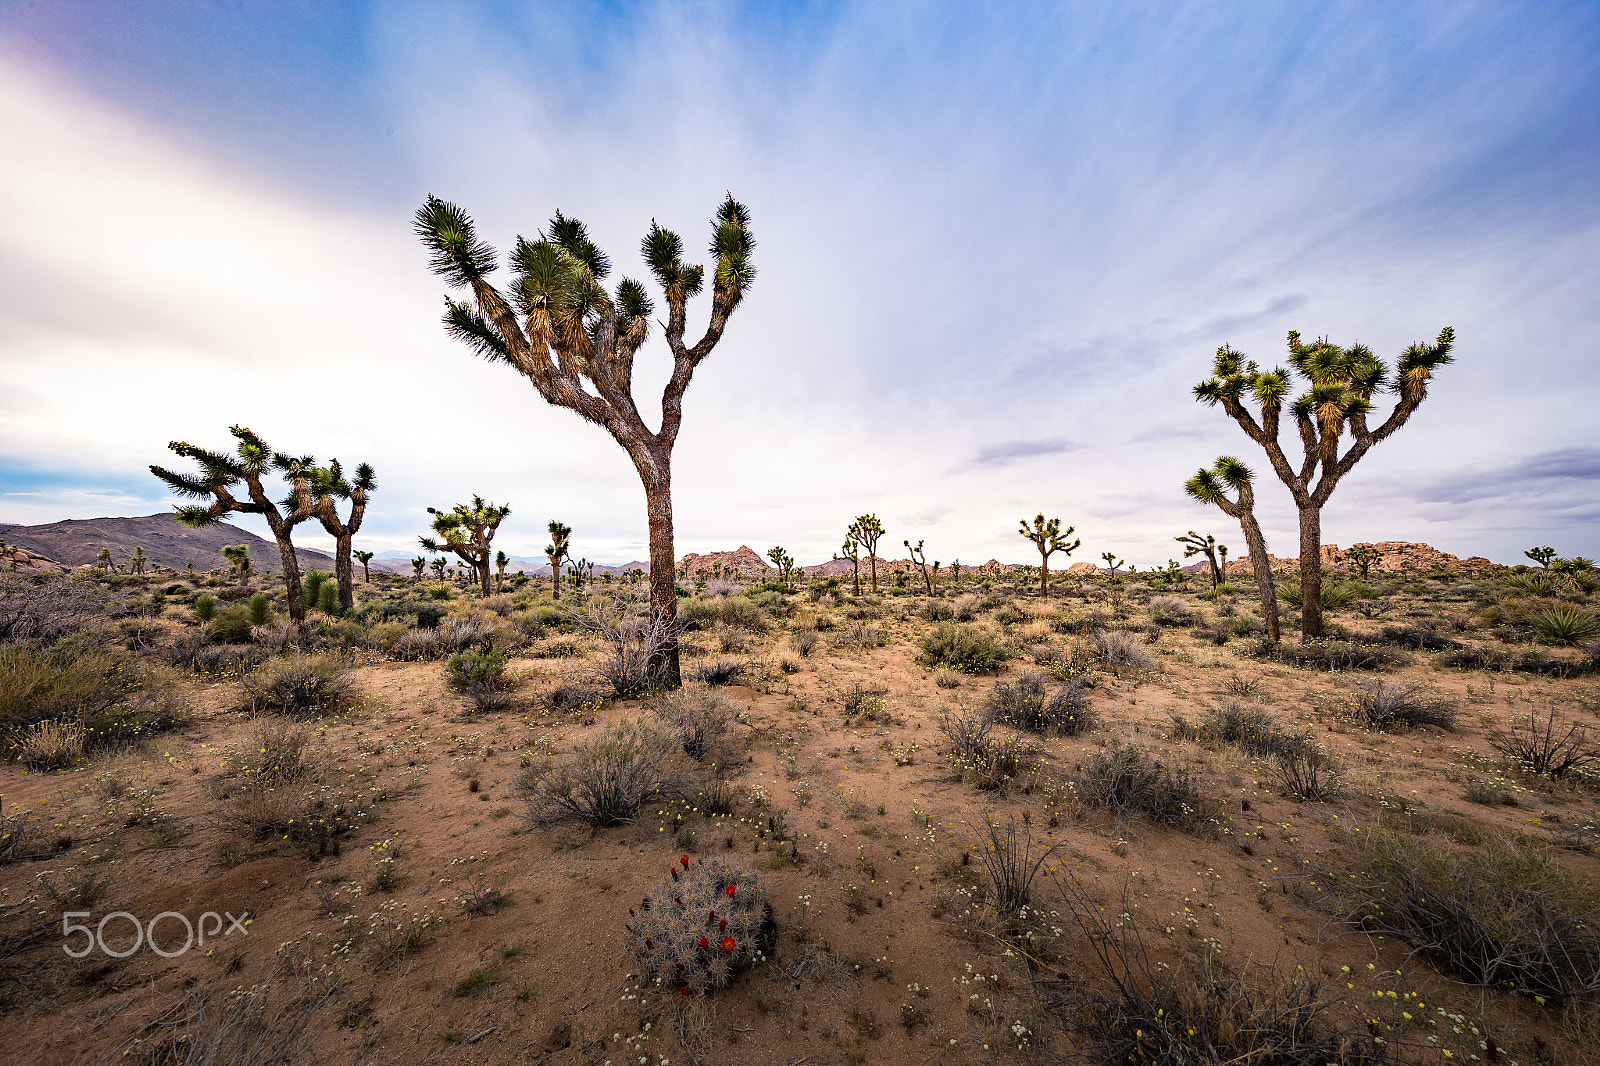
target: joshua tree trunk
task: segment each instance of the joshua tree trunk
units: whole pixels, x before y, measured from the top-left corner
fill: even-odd
[[[1320,526],[1320,505],[1313,504],[1299,509],[1301,597],[1301,631],[1305,638],[1320,637],[1324,634],[1323,619]]]
[[[639,465],[647,503],[650,567],[650,608],[652,629],[658,631],[662,642],[656,679],[658,685],[671,689],[681,686],[680,653],[676,616],[677,608],[674,532],[670,480],[670,453],[664,452],[654,457],[654,470],[647,473],[644,463]]]
[[[1276,645],[1281,639],[1280,619],[1276,596],[1276,590],[1265,538],[1253,514],[1253,508],[1241,508],[1237,516],[1250,553],[1253,570],[1258,586],[1268,640]]]
[[[293,545],[287,534],[280,535],[275,527],[274,532],[280,552],[280,559],[283,570],[283,579],[285,584],[288,610],[292,621],[301,629],[305,627],[305,606],[302,596],[302,577]]]
[[[1048,587],[1048,561],[1049,553],[1041,546],[1041,566],[1040,589],[1039,594],[1042,598],[1049,596]]]
[[[353,608],[353,566],[351,556],[353,532],[346,532],[335,537],[335,574],[341,611]]]

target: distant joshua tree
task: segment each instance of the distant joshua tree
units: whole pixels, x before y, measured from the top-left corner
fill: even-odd
[[[1111,551],[1102,552],[1100,557],[1105,561],[1112,577],[1117,577],[1117,570],[1125,564],[1125,560],[1120,559]]]
[[[361,551],[359,550],[352,553],[354,558],[363,565],[364,579],[364,584],[370,584],[370,573],[369,564],[374,555],[373,551]]]
[[[427,564],[425,558],[420,556],[412,558],[411,563],[413,570],[413,584],[420,582]]]
[[[150,471],[184,497],[213,499],[210,505],[179,506],[174,517],[181,523],[195,528],[221,523],[232,513],[261,514],[267,522],[278,545],[290,617],[298,629],[305,627],[305,605],[301,596],[301,576],[292,541],[293,528],[312,516],[314,504],[309,476],[316,463],[311,456],[295,457],[273,451],[264,440],[247,428],[236,425],[229,430],[238,442],[236,455],[210,451],[184,442],[172,441],[168,447],[181,457],[195,460],[201,468],[199,475],[178,474],[152,464]],[[281,473],[291,484],[290,496],[281,505],[268,497],[261,478],[270,471]],[[237,500],[231,490],[242,482],[248,492],[249,502]]]
[[[511,512],[510,506],[497,506],[476,495],[470,505],[459,504],[447,513],[431,507],[427,511],[434,516],[433,529],[443,540],[439,541],[426,537],[419,538],[422,547],[429,552],[449,551],[455,553],[472,569],[480,584],[482,595],[488,596],[492,594],[490,574],[491,543],[499,525]]]
[[[783,547],[775,546],[766,553],[767,557],[779,571],[780,579],[786,588],[790,585],[791,576],[795,566],[795,561]]]
[[[1345,557],[1356,566],[1359,578],[1363,581],[1368,580],[1371,565],[1381,559],[1381,552],[1371,545],[1356,545],[1345,551]]]
[[[927,593],[930,596],[934,595],[934,586],[924,550],[924,540],[919,540],[913,547],[907,538],[904,542],[913,565],[918,567],[924,579]],[[936,561],[933,565],[933,570],[936,572],[939,565]]]
[[[1220,456],[1212,469],[1202,468],[1186,482],[1185,489],[1188,495],[1200,502],[1217,506],[1225,513],[1239,520],[1246,541],[1258,587],[1268,640],[1276,644],[1280,639],[1280,626],[1275,585],[1264,537],[1253,513],[1254,504],[1253,473],[1236,457]],[[1226,492],[1231,488],[1237,497],[1230,499]]]
[[[135,574],[142,575],[146,573],[147,565],[147,558],[142,546],[136,546],[132,554],[130,565],[131,572]]]
[[[111,549],[103,547],[98,554],[96,564],[98,568],[109,572],[113,570],[114,566],[110,550]]]
[[[687,301],[703,289],[705,268],[684,263],[681,237],[652,223],[642,242],[642,254],[667,299],[665,337],[674,364],[663,391],[659,428],[652,433],[640,415],[632,393],[634,356],[648,335],[653,303],[638,280],[622,279],[613,297],[600,285],[612,268],[608,257],[592,242],[583,224],[558,212],[538,241],[518,240],[510,258],[514,273],[505,295],[486,280],[497,261],[494,250],[478,239],[471,218],[457,206],[431,196],[416,215],[416,231],[433,253],[431,268],[453,287],[471,289],[472,304],[447,298],[444,322],[448,332],[491,360],[505,362],[529,379],[547,403],[572,410],[585,420],[604,426],[627,453],[640,476],[647,502],[650,555],[649,581],[653,631],[648,668],[655,684],[673,689],[681,685],[670,464],[681,425],[683,398],[697,367],[712,351],[755,278],[749,211],[729,194],[713,219],[710,253],[715,259],[710,321],[703,338],[686,346]]]
[[[1549,570],[1552,562],[1557,559],[1557,553],[1551,546],[1529,548],[1523,552],[1524,556],[1537,563],[1542,569]]]
[[[506,568],[510,560],[509,556],[502,550],[496,552],[494,560],[496,569],[495,580],[495,588],[497,592],[503,587],[504,577]]]
[[[851,528],[851,536],[868,551],[872,590],[878,592],[878,582],[876,545],[884,532],[884,528],[874,513],[858,516]]]
[[[315,514],[325,531],[335,538],[335,574],[340,610],[350,610],[353,606],[353,569],[351,560],[352,540],[362,523],[368,499],[377,486],[374,469],[365,462],[357,466],[354,481],[346,480],[339,460],[335,459],[327,467],[314,470],[311,475]],[[338,500],[347,500],[352,503],[348,518],[341,520],[338,511]]]
[[[1186,535],[1174,537],[1175,541],[1185,545],[1184,557],[1189,558],[1197,554],[1203,554],[1208,562],[1213,589],[1219,588],[1225,576],[1223,569],[1218,560],[1218,545],[1214,537],[1209,534],[1203,536],[1190,529]],[[1227,545],[1220,545],[1220,555],[1225,560],[1227,552]]]
[[[552,571],[553,587],[553,599],[560,600],[560,574],[562,564],[569,556],[572,528],[556,520],[551,520],[548,524],[548,531],[551,539],[545,550]]]
[[[855,596],[860,596],[860,584],[859,565],[860,543],[855,539],[856,526],[852,524],[847,534],[840,552],[832,557],[836,560],[847,559],[852,562],[853,587]]]
[[[1075,532],[1075,527],[1069,526],[1063,532],[1059,516],[1047,520],[1040,512],[1033,521],[1031,528],[1026,518],[1020,521],[1019,534],[1033,542],[1041,557],[1039,596],[1048,596],[1048,562],[1051,555],[1060,551],[1068,556],[1081,545],[1081,539],[1070,541],[1066,540]]]
[[[1401,354],[1394,373],[1363,344],[1340,349],[1323,338],[1305,345],[1296,331],[1288,334],[1289,364],[1308,387],[1289,404],[1302,446],[1303,458],[1298,467],[1291,464],[1279,440],[1282,409],[1290,388],[1289,371],[1281,368],[1265,372],[1226,345],[1216,353],[1212,377],[1193,388],[1199,402],[1221,406],[1265,452],[1275,472],[1290,491],[1299,512],[1302,640],[1322,638],[1321,512],[1338,483],[1371,448],[1400,429],[1425,399],[1434,370],[1453,361],[1454,329],[1444,327],[1433,344],[1413,344]],[[1376,428],[1367,427],[1374,394],[1390,390],[1399,397],[1388,417]],[[1340,439],[1347,431],[1353,441],[1344,455],[1339,454]],[[1246,392],[1259,408],[1260,421],[1245,406]]]
[[[219,551],[230,564],[231,572],[242,585],[248,581],[252,568],[248,544],[225,545]]]
[[[442,558],[436,558],[431,561],[430,566],[435,574],[436,580],[443,580],[448,563]]]

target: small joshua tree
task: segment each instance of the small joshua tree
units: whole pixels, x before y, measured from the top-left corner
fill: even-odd
[[[97,567],[108,572],[112,571],[114,567],[110,550],[111,549],[102,547],[97,557]]]
[[[962,567],[958,558],[950,564],[951,585],[953,589],[958,590]]]
[[[1125,565],[1125,560],[1120,559],[1111,551],[1102,552],[1100,557],[1106,562],[1111,577],[1115,578],[1117,575],[1117,571],[1121,566]]]
[[[1197,554],[1203,554],[1207,560],[1214,590],[1219,587],[1225,576],[1222,568],[1218,561],[1218,546],[1213,536],[1209,534],[1203,536],[1190,529],[1186,535],[1175,537],[1175,541],[1185,545],[1184,557],[1189,558]],[[1221,554],[1225,560],[1227,550],[1226,545],[1221,545]]]
[[[924,550],[924,541],[920,539],[914,547],[907,538],[904,542],[913,564],[918,567],[924,579],[927,593],[930,596],[934,595],[934,586]],[[934,563],[934,568],[937,569],[938,564]]]
[[[420,581],[423,575],[426,564],[425,558],[420,556],[412,558],[411,563],[413,570],[413,582],[414,584]]]
[[[445,572],[448,562],[442,558],[436,558],[431,561],[430,566],[434,572],[436,580],[444,580]]]
[[[229,430],[239,443],[234,456],[175,441],[168,445],[177,455],[197,461],[202,471],[195,475],[178,474],[152,464],[150,471],[179,493],[192,498],[212,498],[211,505],[179,506],[174,517],[182,524],[196,528],[221,523],[232,513],[260,514],[266,520],[278,545],[290,616],[296,627],[305,628],[305,606],[300,593],[300,570],[292,542],[293,528],[312,516],[314,503],[309,476],[315,464],[311,456],[295,457],[276,452],[248,428],[236,425]],[[291,484],[290,496],[281,505],[268,497],[261,477],[271,471],[280,472]],[[239,501],[231,491],[243,483],[250,501]]]
[[[374,552],[357,550],[352,553],[354,558],[363,566],[364,580],[364,584],[370,584],[370,570],[369,565],[371,560],[374,556]]]
[[[853,587],[855,596],[860,596],[859,554],[860,545],[855,537],[856,527],[853,523],[849,530],[839,553],[834,555],[834,560],[847,559],[852,562]]]
[[[316,516],[326,532],[335,538],[335,577],[340,608],[347,611],[353,607],[353,569],[351,561],[352,540],[362,523],[369,495],[376,489],[375,471],[368,463],[359,464],[354,481],[346,480],[339,460],[335,459],[325,468],[318,468],[312,472],[311,479],[315,501],[314,508]],[[338,500],[351,501],[350,516],[341,520],[338,511]]]
[[[552,519],[548,524],[548,531],[551,539],[544,551],[551,567],[553,582],[553,599],[560,600],[560,572],[563,561],[569,557],[571,527]]]
[[[1557,554],[1551,546],[1529,548],[1523,552],[1524,556],[1535,562],[1543,569],[1548,570],[1552,562],[1557,559]]]
[[[628,915],[626,947],[640,966],[644,982],[663,992],[700,995],[725,987],[738,972],[764,961],[774,939],[775,925],[763,886],[754,872],[720,858],[691,860],[685,855],[672,868],[669,875]]]
[[[1356,567],[1359,578],[1363,581],[1368,580],[1371,565],[1381,559],[1381,554],[1374,546],[1359,544],[1350,548],[1345,554],[1346,558]]]
[[[728,195],[712,220],[712,296],[709,326],[699,342],[686,345],[687,302],[702,290],[707,270],[684,262],[682,238],[652,223],[640,248],[668,304],[664,332],[673,367],[662,394],[659,427],[652,433],[632,396],[634,360],[649,331],[654,305],[640,282],[624,278],[611,295],[601,285],[612,269],[609,257],[594,244],[582,223],[557,213],[537,242],[518,238],[510,259],[514,275],[504,294],[486,279],[496,266],[496,252],[477,237],[471,217],[454,205],[431,196],[416,215],[416,231],[432,252],[431,268],[453,287],[471,289],[473,304],[446,298],[445,329],[489,360],[507,363],[528,379],[545,401],[605,427],[634,463],[646,496],[650,554],[649,582],[653,626],[666,637],[654,654],[653,674],[669,689],[681,684],[670,463],[681,426],[684,395],[698,366],[710,355],[755,278],[749,209]]]
[[[422,548],[430,552],[449,551],[455,553],[471,568],[480,585],[482,596],[489,596],[492,592],[490,575],[491,543],[499,525],[511,512],[510,507],[486,503],[481,496],[475,495],[471,504],[458,504],[446,513],[430,507],[427,512],[434,515],[433,529],[443,539],[438,541],[427,537],[419,537]]]
[[[495,587],[498,592],[503,586],[505,570],[510,560],[509,556],[502,550],[496,552],[494,561],[496,569],[495,582]]]
[[[884,532],[884,528],[878,518],[873,513],[857,517],[851,528],[851,536],[868,551],[871,583],[874,592],[878,592],[876,545]]]
[[[131,557],[130,566],[131,572],[135,574],[142,575],[146,572],[147,562],[147,558],[142,546],[136,546]]]
[[[1289,490],[1299,513],[1303,640],[1322,638],[1321,512],[1339,482],[1372,447],[1400,429],[1425,399],[1434,370],[1453,361],[1454,330],[1444,327],[1433,344],[1413,344],[1401,354],[1394,373],[1364,345],[1341,348],[1323,339],[1304,345],[1298,332],[1288,333],[1289,364],[1308,388],[1289,404],[1304,456],[1298,467],[1290,462],[1279,440],[1283,406],[1290,389],[1290,371],[1280,368],[1265,372],[1226,345],[1216,353],[1212,377],[1193,388],[1199,402],[1221,406],[1265,452],[1274,471]],[[1399,398],[1388,416],[1376,429],[1367,426],[1375,392],[1391,391]],[[1260,421],[1244,404],[1247,392],[1259,408]],[[1341,457],[1338,446],[1347,432],[1353,442]]]
[[[778,570],[780,579],[786,588],[790,586],[790,578],[796,562],[782,546],[775,546],[766,553],[767,557]]]
[[[232,574],[243,584],[248,581],[251,569],[251,564],[248,544],[224,545],[220,550],[224,558],[229,562]]]
[[[1081,540],[1067,541],[1075,531],[1075,527],[1069,526],[1063,532],[1059,516],[1046,520],[1041,512],[1034,518],[1031,528],[1026,518],[1020,521],[1019,534],[1033,542],[1041,557],[1040,572],[1040,597],[1048,596],[1048,562],[1051,555],[1060,551],[1068,556],[1081,545]]]
[[[1275,585],[1264,537],[1253,513],[1254,503],[1253,474],[1238,458],[1221,455],[1212,469],[1202,468],[1184,484],[1186,493],[1197,501],[1217,506],[1225,513],[1239,520],[1246,541],[1258,587],[1268,640],[1275,643],[1281,638]],[[1236,498],[1229,498],[1228,489],[1235,491]]]

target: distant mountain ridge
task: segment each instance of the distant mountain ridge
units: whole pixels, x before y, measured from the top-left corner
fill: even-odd
[[[142,517],[68,520],[38,525],[0,524],[0,538],[68,567],[95,564],[102,549],[109,549],[113,563],[126,567],[136,547],[142,547],[150,564],[183,571],[191,562],[198,572],[228,566],[220,551],[222,545],[248,544],[252,565],[257,571],[277,573],[281,567],[277,545],[245,530],[225,524],[195,529],[180,525],[170,512]],[[320,551],[296,548],[296,555],[302,569],[332,570],[334,558]]]

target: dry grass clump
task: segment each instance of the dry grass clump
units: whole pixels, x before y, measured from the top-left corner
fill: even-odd
[[[1388,625],[1381,628],[1381,638],[1384,642],[1408,649],[1432,651],[1458,649],[1463,647],[1462,642],[1442,636],[1432,630],[1419,626],[1397,625]]]
[[[1362,868],[1368,884],[1351,918],[1365,930],[1397,937],[1464,982],[1485,987],[1502,987],[1555,1004],[1600,993],[1600,886],[1563,874],[1533,842],[1526,840],[1490,840],[1466,853],[1442,852],[1407,834],[1376,830],[1360,840]]]
[[[48,649],[30,643],[0,648],[0,742],[6,751],[37,769],[53,769],[73,765],[88,753],[121,745],[143,736],[169,729],[183,721],[182,704],[169,672],[163,667],[140,663],[123,654],[66,640]]]
[[[225,820],[239,831],[257,840],[280,839],[302,846],[311,859],[339,852],[338,839],[372,819],[375,796],[330,788],[321,784],[308,728],[296,721],[266,715],[255,722],[247,747],[233,758],[230,768],[232,774],[219,797],[224,801]]]
[[[292,979],[244,988],[224,977],[190,987],[173,1007],[151,1022],[137,1055],[127,1059],[156,1066],[271,1066],[300,1059],[306,1052],[306,1031],[316,1013],[341,990],[342,982],[322,976],[314,981],[302,973],[294,973]]]
[[[1536,712],[1530,710],[1526,725],[1520,722],[1507,732],[1498,733],[1490,738],[1491,746],[1502,754],[1520,763],[1530,772],[1557,779],[1573,774],[1584,774],[1600,757],[1600,747],[1590,741],[1587,731],[1581,724],[1570,723],[1564,731],[1557,726],[1556,711],[1552,706],[1541,722]]]
[[[735,713],[734,707],[720,694],[704,690],[679,689],[656,700],[651,710],[676,732],[685,754],[698,761],[705,758],[726,733],[729,721]]]
[[[741,628],[757,633],[767,630],[767,618],[760,608],[742,595],[728,595],[710,599],[694,598],[683,603],[680,612],[680,620],[687,628],[691,623],[704,629],[719,623],[724,626]]]
[[[1097,721],[1082,681],[1072,680],[1056,685],[1052,692],[1049,677],[1041,671],[1029,670],[1014,683],[996,682],[986,704],[986,713],[990,719],[1019,729],[1066,736],[1075,736],[1093,727]]]
[[[1132,634],[1120,631],[1102,629],[1092,633],[1089,638],[1090,646],[1097,657],[1106,667],[1114,672],[1147,670],[1156,665],[1150,655]]]
[[[884,647],[889,640],[881,627],[859,623],[844,629],[833,641],[835,647],[865,649]]]
[[[1305,733],[1288,733],[1282,730],[1264,708],[1235,701],[1228,701],[1220,708],[1210,712],[1205,720],[1194,726],[1182,717],[1174,717],[1171,735],[1176,739],[1196,741],[1205,744],[1227,744],[1258,757],[1274,757],[1305,750],[1310,741]]]
[[[1031,838],[1031,821],[1025,821],[1020,832],[1015,817],[1008,817],[1004,830],[986,814],[984,820],[990,846],[980,850],[979,856],[989,878],[993,903],[1002,916],[1014,916],[1032,901],[1034,884],[1049,858],[1058,850],[1066,846],[1065,840],[1041,849],[1034,847]]]
[[[919,640],[924,664],[949,667],[966,674],[988,674],[997,672],[1011,656],[1011,652],[996,636],[985,629],[955,622],[940,622]]]
[[[1308,745],[1297,750],[1285,751],[1278,754],[1276,768],[1280,791],[1293,799],[1310,802],[1322,802],[1336,798],[1341,790],[1342,782],[1341,776],[1328,756],[1322,749]]]
[[[1395,684],[1379,680],[1355,682],[1354,706],[1369,727],[1387,732],[1428,724],[1453,732],[1457,715],[1456,707],[1448,701],[1426,696],[1420,686],[1415,684]]]
[[[104,613],[106,602],[103,592],[80,580],[52,578],[38,580],[3,572],[0,576],[0,642],[23,641],[51,642],[80,631],[89,626]]]
[[[518,785],[528,794],[528,820],[544,829],[565,821],[578,821],[601,827],[630,824],[647,804],[674,796],[688,786],[689,778],[674,765],[674,754],[681,746],[681,739],[644,722],[622,719],[599,737],[576,745],[569,759],[525,771]]]
[[[602,655],[594,671],[609,684],[617,697],[627,699],[654,692],[662,684],[658,672],[662,651],[677,638],[668,623],[637,612],[634,605],[619,599],[607,604],[591,604],[582,612],[572,616],[572,623],[583,631],[599,638],[602,643]]]
[[[343,660],[331,654],[296,654],[268,661],[245,678],[242,686],[246,705],[253,714],[272,713],[301,718],[308,718],[339,713],[353,704],[357,697],[356,684]]]
[[[1335,1001],[1324,997],[1308,966],[1282,975],[1264,966],[1238,973],[1214,952],[1188,952],[1173,968],[1154,959],[1139,925],[1127,916],[1138,912],[1125,892],[1121,906],[1095,907],[1075,885],[1063,892],[1071,914],[1105,977],[1103,991],[1074,992],[1054,1004],[1086,1045],[1086,1059],[1104,1066],[1126,1066],[1129,1062],[1166,1066],[1233,1066],[1250,1062],[1275,1066],[1363,1066],[1391,1061],[1386,1047],[1363,1028],[1341,1028],[1332,1015]]]
[[[723,686],[736,683],[747,669],[743,660],[727,657],[721,657],[713,661],[701,665],[695,672],[695,679],[710,686]]]
[[[1136,747],[1115,745],[1089,759],[1077,784],[1077,794],[1086,804],[1106,810],[1118,817],[1139,816],[1153,823],[1188,832],[1197,831],[1205,822],[1212,804],[1185,771],[1174,772]]]
[[[1149,605],[1152,621],[1157,625],[1169,627],[1178,627],[1192,625],[1195,621],[1194,612],[1186,602],[1174,596],[1158,596],[1151,599]]]
[[[1017,778],[1033,771],[1038,766],[1039,752],[1037,747],[1014,736],[993,733],[991,721],[983,716],[968,712],[948,714],[941,720],[940,729],[950,745],[946,753],[958,776],[980,790],[1003,791]]]
[[[1261,659],[1272,659],[1286,664],[1309,669],[1334,670],[1379,670],[1406,665],[1411,659],[1402,652],[1380,645],[1365,645],[1339,641],[1309,641],[1297,644],[1287,643],[1273,644],[1263,640],[1253,647],[1250,654]]]
[[[807,657],[821,644],[821,638],[814,629],[803,629],[791,633],[788,641],[791,648],[802,657]]]

